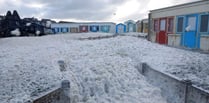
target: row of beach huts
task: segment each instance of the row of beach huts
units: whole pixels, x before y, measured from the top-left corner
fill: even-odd
[[[117,24],[110,22],[103,22],[81,23],[55,23],[50,26],[54,29],[54,33],[64,33],[69,32],[73,33],[82,32],[96,32],[115,33],[122,34],[128,32],[139,32],[148,33],[148,40],[154,42],[161,44],[173,46],[178,47],[185,47],[193,49],[199,49],[207,51],[209,51],[209,0],[201,0],[203,1],[198,1],[190,3],[183,4],[165,8],[153,10],[150,11],[148,18],[140,21],[135,22],[131,20],[125,21],[127,22]]]
[[[143,19],[145,20],[138,21],[136,22],[132,20],[129,20],[123,23],[116,24],[112,22],[68,22],[52,23],[51,26],[52,29],[55,34],[60,33],[80,33],[95,32],[112,33],[116,33],[121,34],[129,32],[141,32],[148,33],[148,19]]]
[[[148,40],[161,44],[162,44],[179,47],[185,47],[195,49],[199,49],[207,51],[209,51],[209,0],[200,0],[202,1],[198,1],[190,3],[174,6],[155,10],[150,11],[149,16],[149,25]]]

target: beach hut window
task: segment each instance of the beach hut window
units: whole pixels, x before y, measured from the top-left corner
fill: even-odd
[[[101,27],[101,31],[104,32],[109,32],[110,26],[108,25],[104,25],[102,26]]]
[[[168,21],[168,32],[173,32],[173,22],[174,24],[173,18],[169,18]]]
[[[158,20],[154,20],[154,31],[157,32],[158,31],[158,27],[159,23],[158,25]]]
[[[177,28],[177,32],[183,32],[183,20],[184,18],[183,17],[179,17],[178,19]]]
[[[196,17],[189,17],[188,20],[188,24],[186,28],[188,28],[187,31],[195,31],[196,29]]]
[[[163,31],[166,29],[166,20],[162,19],[164,20],[160,20],[160,30]]]
[[[208,27],[209,19],[209,15],[201,15],[201,20],[200,24],[201,22],[200,27],[200,32],[208,32]]]

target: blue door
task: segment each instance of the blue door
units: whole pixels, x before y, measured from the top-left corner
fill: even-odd
[[[123,24],[119,24],[117,25],[116,26],[116,33],[121,34],[121,33],[125,33],[126,31],[126,26]]]
[[[95,32],[99,31],[99,26],[90,26],[90,30],[91,32]]]
[[[186,47],[192,48],[196,48],[197,47],[196,43],[197,45],[197,22],[198,16],[196,15],[189,15],[185,17],[187,18],[186,19],[185,32],[183,36],[184,40],[183,38],[184,42],[183,40],[183,45]]]

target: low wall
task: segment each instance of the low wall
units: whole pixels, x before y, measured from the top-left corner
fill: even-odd
[[[163,73],[152,68],[145,63],[143,63],[142,62],[141,67],[138,68],[138,71],[145,76],[150,83],[155,86],[160,88],[162,92],[162,96],[166,98],[168,102],[169,103],[209,103],[209,93],[191,84],[192,83],[188,81],[184,81],[178,78],[168,74]]]
[[[92,37],[84,38],[79,38],[79,40],[94,40],[103,39],[116,37],[118,35],[107,35],[105,36]]]
[[[70,91],[69,92],[70,88],[70,82],[65,80],[64,82],[63,80],[61,87],[50,91],[39,96],[40,97],[36,97],[32,100],[34,100],[33,103],[70,103],[70,96],[68,95]]]
[[[51,92],[44,94],[46,95],[41,95],[41,96],[36,98],[33,102],[34,103],[59,103],[61,100],[62,91],[61,88],[57,88],[59,89],[52,90]]]

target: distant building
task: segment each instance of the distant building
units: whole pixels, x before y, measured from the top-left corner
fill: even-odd
[[[143,19],[142,21],[141,19],[142,32],[144,33],[148,33],[148,19]]]
[[[41,19],[41,21],[40,21],[42,25],[46,26],[47,27],[51,27],[52,22],[53,23],[55,23],[57,22],[50,19]]]
[[[207,0],[204,0],[200,1],[174,6],[150,11],[149,20],[150,27],[149,30],[149,34],[148,36],[150,41],[156,42],[160,44],[166,44],[174,46],[182,46],[190,48],[200,49],[209,51],[209,1]]]
[[[142,32],[142,25],[141,20],[138,20],[136,23],[136,32]]]

